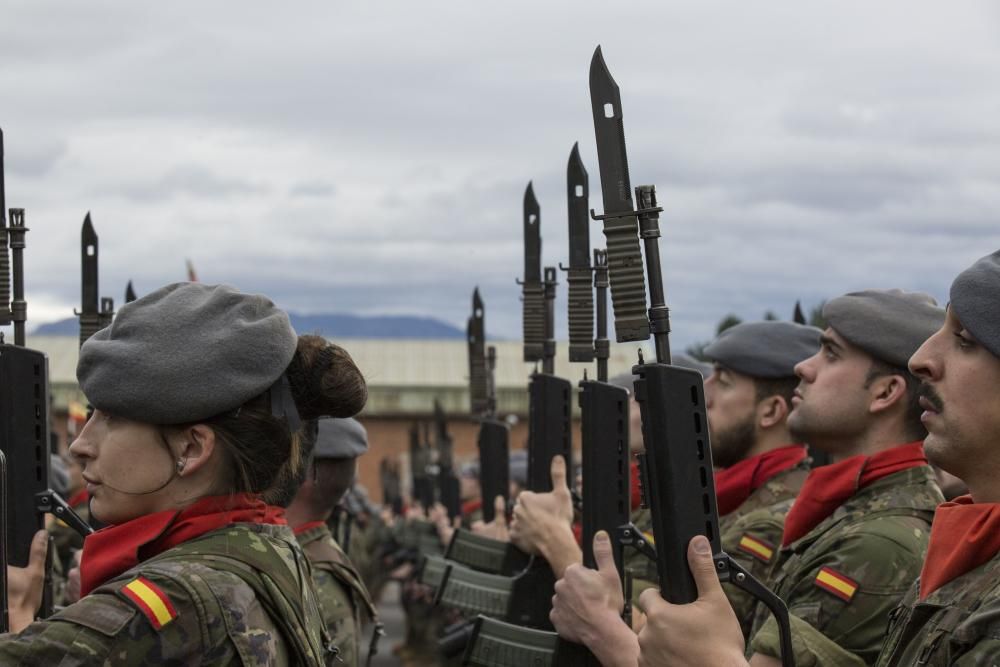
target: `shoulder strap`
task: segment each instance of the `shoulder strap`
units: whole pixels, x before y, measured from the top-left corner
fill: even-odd
[[[349,558],[337,545],[326,539],[317,539],[306,544],[303,549],[314,567],[325,569],[331,573],[336,579],[355,593],[357,598],[362,602],[369,617],[374,621],[378,621],[378,614],[370,595],[358,572]]]

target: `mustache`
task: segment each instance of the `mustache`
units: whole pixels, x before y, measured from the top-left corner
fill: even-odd
[[[919,396],[923,397],[934,407],[937,412],[943,412],[943,402],[932,386],[922,381],[917,392]]]

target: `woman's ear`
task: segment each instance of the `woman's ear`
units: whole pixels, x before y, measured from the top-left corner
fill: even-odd
[[[186,476],[199,470],[211,460],[215,452],[216,442],[214,430],[205,424],[196,424],[185,428],[180,433],[180,439],[176,464],[178,476]]]

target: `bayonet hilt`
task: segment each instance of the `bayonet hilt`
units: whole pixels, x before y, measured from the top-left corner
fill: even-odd
[[[28,229],[25,225],[24,208],[10,208],[9,212],[10,216],[10,224],[7,230],[8,240],[11,253],[12,285],[12,299],[10,303],[10,314],[14,329],[14,345],[25,346],[25,325],[27,317],[27,306],[24,296],[24,281],[23,252],[26,246],[26,233]]]
[[[476,416],[488,411],[488,393],[486,372],[484,307],[477,287],[473,292],[472,305],[472,312],[467,325],[467,339],[469,360],[470,404],[471,412]]]
[[[554,375],[554,364],[556,351],[555,330],[555,304],[557,283],[556,278],[556,269],[552,267],[545,267],[543,284],[544,290],[544,338],[542,363],[543,361],[543,373]]]
[[[594,258],[593,278],[595,291],[596,319],[596,337],[594,341],[594,349],[597,362],[597,379],[601,382],[608,382],[608,361],[610,354],[610,343],[608,338],[607,315],[607,294],[609,285],[607,252],[604,250],[594,249]]]
[[[490,346],[487,348],[486,365],[487,409],[486,413],[488,417],[492,417],[496,415],[497,407],[496,386],[495,381],[496,357],[496,346]]]

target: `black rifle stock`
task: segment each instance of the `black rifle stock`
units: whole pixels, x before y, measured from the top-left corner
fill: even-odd
[[[454,470],[453,449],[453,442],[447,430],[447,421],[439,402],[435,399],[435,422],[436,444],[438,455],[438,466],[437,479],[438,493],[441,504],[446,508],[450,521],[461,516],[460,482]]]
[[[628,220],[643,241],[650,296],[649,320],[657,362],[645,364],[640,350],[634,394],[640,406],[645,453],[640,458],[643,499],[651,511],[660,595],[673,604],[688,604],[697,600],[697,589],[686,558],[689,541],[697,535],[705,535],[711,543],[719,578],[753,594],[774,613],[781,635],[783,665],[793,665],[788,614],[783,602],[744,570],[721,549],[711,453],[702,377],[697,371],[671,366],[669,312],[665,301],[659,251],[659,209],[653,186],[638,186],[635,192],[638,209],[632,207],[619,90],[604,62],[599,46],[591,64],[591,94],[599,152],[600,171],[605,201],[605,222]],[[616,278],[614,267],[619,259],[609,241],[609,264],[611,268],[611,290],[614,298]],[[623,526],[621,536],[636,535],[632,526]]]
[[[421,432],[420,425],[416,422],[411,426],[410,435],[410,457],[412,498],[414,502],[419,504],[426,513],[434,504],[434,495],[433,480],[428,476],[427,471],[429,463],[429,449],[421,441]]]
[[[478,442],[480,462],[480,478],[483,520],[488,523],[495,519],[495,498],[502,495],[505,508],[509,502],[509,425],[495,416],[496,397],[495,392],[495,379],[496,347],[489,346],[486,360],[487,412],[481,421]]]

